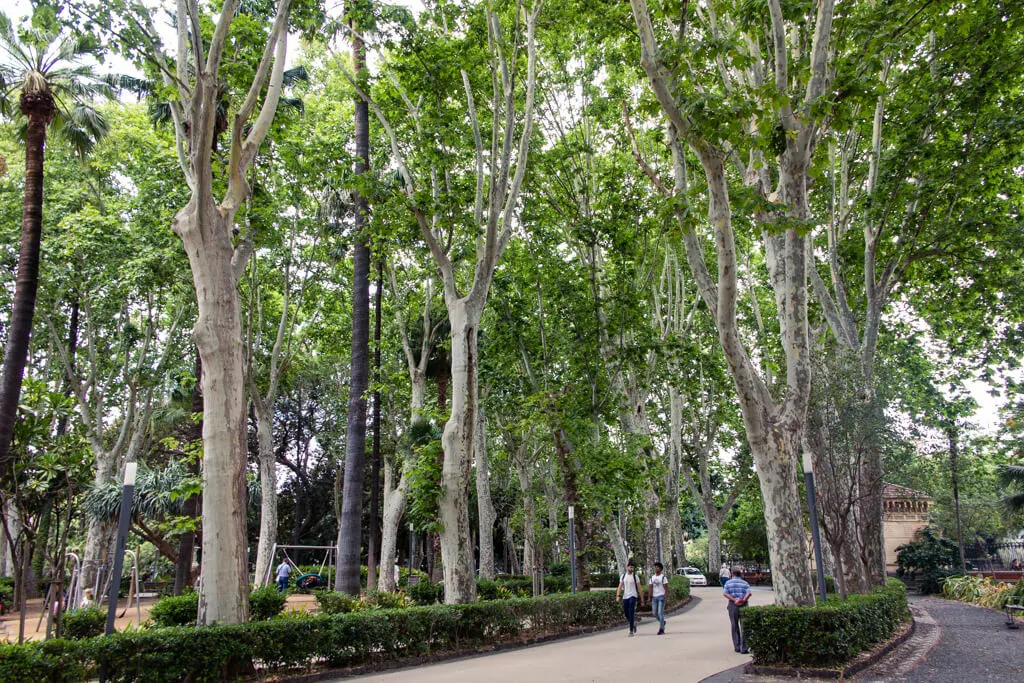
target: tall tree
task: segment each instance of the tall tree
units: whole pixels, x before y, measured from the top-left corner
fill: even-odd
[[[84,155],[107,129],[107,123],[92,105],[92,99],[98,95],[113,96],[112,79],[98,75],[90,66],[81,65],[82,60],[100,53],[99,42],[89,33],[79,34],[63,30],[44,9],[37,11],[33,27],[19,30],[5,14],[0,13],[0,47],[10,59],[10,63],[0,64],[0,113],[11,118],[15,101],[26,121],[25,176],[21,234],[15,291],[0,381],[0,478],[8,475],[9,452],[29,348],[39,280],[40,248],[42,232],[43,188],[46,137],[49,127],[68,139],[80,155]]]
[[[360,570],[363,484],[365,476],[366,394],[368,387],[369,361],[369,285],[370,248],[367,231],[369,206],[365,189],[359,187],[353,193],[355,224],[351,357],[347,431],[341,516],[338,533],[338,562],[334,590],[356,595],[360,592]],[[364,178],[369,172],[369,108],[365,99],[356,97],[354,111],[354,125],[356,152],[355,174]],[[365,47],[355,15],[350,15],[349,23],[352,35],[352,58],[355,80],[365,89],[367,75]]]

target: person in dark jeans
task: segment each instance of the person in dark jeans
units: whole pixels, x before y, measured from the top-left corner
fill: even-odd
[[[635,573],[635,566],[631,560],[627,565],[626,574],[620,576],[620,580],[616,594],[616,600],[622,599],[623,611],[629,627],[628,635],[632,637],[636,634],[635,617],[638,600],[643,607],[644,603],[638,579]]]
[[[723,588],[723,596],[729,600],[728,611],[731,624],[732,637],[735,651],[746,655],[749,651],[744,644],[741,627],[741,608],[746,605],[751,596],[750,585],[742,577],[742,570],[738,567],[734,567],[732,571],[732,577]]]

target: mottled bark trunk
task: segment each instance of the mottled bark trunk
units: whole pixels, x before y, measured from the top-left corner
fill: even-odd
[[[97,576],[109,553],[111,540],[114,527],[110,520],[97,520],[89,516],[85,544],[82,557],[83,562],[81,583],[85,587],[95,587]],[[94,450],[95,462],[95,470],[93,480],[93,487],[99,487],[104,486],[112,480],[115,470],[115,463],[111,454],[104,452],[96,453]]]
[[[380,407],[381,395],[378,387],[373,392],[372,440],[369,529],[367,572],[367,589],[372,590],[377,584],[376,580],[379,557],[381,567],[386,570],[391,569],[390,556],[380,554],[381,544],[381,516],[380,512],[381,494],[381,418]],[[383,264],[378,255],[375,301],[374,346],[373,358],[374,386],[380,387],[383,273]]]
[[[722,555],[721,522],[716,516],[712,515],[707,521],[708,545],[708,566],[705,570],[710,573],[715,573],[719,571],[723,560]]]
[[[266,576],[273,560],[272,555],[274,546],[277,541],[278,522],[277,471],[276,455],[274,451],[273,430],[273,407],[269,405],[259,396],[252,396],[253,409],[256,416],[260,489],[260,520],[254,581],[257,585],[261,584]]]
[[[385,467],[385,476],[382,532],[381,537],[380,567],[387,567],[398,555],[398,536],[401,519],[404,512],[407,500],[407,480],[404,474],[400,475],[395,471],[401,466]],[[376,589],[383,591],[392,591],[396,589],[392,571],[380,571]],[[393,481],[396,477],[400,480],[395,485]]]
[[[479,531],[479,573],[481,578],[492,580],[495,574],[494,559],[494,544],[493,540],[496,515],[492,500],[489,479],[489,472],[484,413],[478,405],[476,432],[474,436],[474,443]]]
[[[448,300],[447,304],[451,331],[451,355],[452,377],[451,413],[444,429],[442,440],[444,455],[442,471],[442,492],[439,502],[439,513],[441,524],[441,551],[443,566],[446,604],[455,604],[475,601],[476,595],[469,515],[469,488],[477,406],[477,333],[480,311],[467,305],[464,300]]]
[[[629,559],[624,540],[614,515],[612,514],[603,514],[606,531],[612,546],[618,568],[619,574],[624,574]]]
[[[3,373],[0,379],[0,480],[9,480],[13,475],[10,449],[28,354],[38,287],[44,181],[44,152],[47,127],[54,113],[54,100],[48,91],[41,93],[22,93],[20,103],[21,111],[27,117],[25,182],[21,232],[14,296],[3,361]]]
[[[204,393],[203,451],[202,552],[202,573],[198,618],[200,624],[228,624],[246,622],[248,615],[248,576],[246,564],[246,511],[247,491],[245,472],[247,460],[245,383],[239,299],[232,264],[234,248],[230,241],[234,215],[226,215],[212,201],[193,196],[188,205],[176,215],[174,229],[181,239],[190,263],[197,296],[198,317],[193,334],[202,359],[202,385]]]
[[[361,588],[360,569],[363,488],[365,473],[366,392],[368,387],[369,349],[369,260],[368,237],[365,233],[368,222],[368,203],[364,194],[356,190],[354,197],[356,243],[354,252],[351,374],[347,429],[345,469],[341,521],[338,534],[338,564],[334,589],[358,596]],[[369,170],[369,137],[368,104],[362,99],[357,97],[354,108],[356,155],[356,175],[363,175]],[[365,78],[366,69],[364,44],[358,32],[352,32],[352,55],[356,78]]]

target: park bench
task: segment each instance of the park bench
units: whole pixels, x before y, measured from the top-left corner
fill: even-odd
[[[1015,618],[1019,614],[1024,615],[1024,596],[1012,596],[1008,599],[1004,609],[1007,616],[1007,624],[1008,628],[1015,629],[1020,628]]]

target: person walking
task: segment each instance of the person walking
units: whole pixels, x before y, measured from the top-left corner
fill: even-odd
[[[719,574],[720,578],[720,585],[724,587],[726,583],[731,577],[731,573],[729,568],[727,564],[723,562],[721,566]]]
[[[750,651],[744,644],[741,627],[741,608],[747,604],[751,595],[750,585],[742,577],[742,570],[739,566],[732,568],[732,578],[727,581],[723,588],[723,596],[730,600],[727,607],[730,620],[733,643],[735,652],[746,654]]]
[[[616,594],[616,600],[622,599],[623,611],[629,626],[628,636],[632,637],[636,634],[635,617],[638,600],[642,608],[644,603],[639,586],[639,581],[635,573],[635,566],[633,562],[629,561],[626,569],[626,573],[620,576],[620,580]]]
[[[291,566],[289,565],[287,561],[283,561],[276,569],[276,580],[279,594],[285,592],[288,586],[290,574],[292,570]]]
[[[654,564],[655,572],[650,578],[648,592],[648,600],[652,607],[653,616],[659,621],[660,628],[656,635],[663,635],[665,632],[665,615],[664,617],[667,593],[668,579],[663,572],[664,567],[659,561]]]

